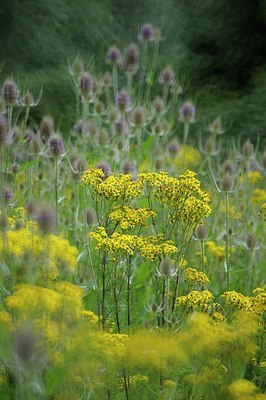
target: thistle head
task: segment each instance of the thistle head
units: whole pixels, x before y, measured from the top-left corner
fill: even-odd
[[[152,102],[152,106],[154,110],[157,114],[161,114],[164,110],[165,109],[165,105],[164,101],[161,97],[157,96],[157,98],[156,96]]]
[[[243,144],[242,149],[242,156],[247,160],[253,157],[254,155],[254,146],[250,141],[249,139]]]
[[[196,227],[194,235],[196,239],[202,241],[206,240],[208,232],[206,226],[204,224],[200,224]]]
[[[156,31],[151,23],[145,23],[145,24],[141,26],[139,35],[140,39],[140,40],[148,42],[153,41],[155,38]]]
[[[113,46],[107,50],[106,58],[107,62],[113,65],[118,65],[121,59],[121,53],[119,49],[115,46]]]
[[[167,150],[170,156],[172,157],[176,157],[178,154],[180,149],[180,145],[179,142],[175,139],[174,139],[170,141],[167,147]]]
[[[65,150],[63,138],[58,135],[54,135],[50,138],[49,143],[49,149],[52,156],[56,158],[63,154]]]
[[[192,123],[195,122],[196,113],[196,109],[192,102],[191,101],[187,101],[183,103],[183,104],[180,108],[179,113],[180,121],[188,123]]]
[[[53,209],[51,207],[47,206],[43,206],[38,210],[36,218],[39,230],[43,233],[46,234],[50,233],[54,230],[55,226],[55,213]]]
[[[17,85],[14,81],[10,80],[6,80],[3,85],[2,90],[2,96],[4,101],[7,106],[13,106],[17,105],[19,96],[19,93]]]
[[[90,97],[92,96],[94,89],[94,82],[93,77],[87,72],[85,72],[81,75],[80,80],[80,92],[82,96],[86,99],[92,98]]]
[[[169,86],[173,85],[175,81],[175,74],[174,70],[170,67],[165,67],[160,73],[159,78],[159,82],[164,85]]]
[[[119,110],[123,112],[128,110],[130,105],[130,96],[127,90],[121,90],[117,95],[116,99],[116,103]]]
[[[132,112],[132,121],[135,126],[140,127],[144,126],[146,123],[147,119],[146,114],[146,110],[142,107],[138,106],[140,107],[136,107]]]
[[[139,49],[136,45],[132,43],[126,48],[123,59],[123,66],[126,71],[130,72],[134,72],[137,70],[139,62],[139,55],[140,57]]]
[[[234,183],[234,179],[232,175],[226,174],[221,178],[220,185],[220,190],[224,192],[228,192],[232,191]]]
[[[40,133],[42,140],[46,142],[50,136],[51,136],[54,131],[54,121],[53,117],[47,115],[42,118],[40,125]]]

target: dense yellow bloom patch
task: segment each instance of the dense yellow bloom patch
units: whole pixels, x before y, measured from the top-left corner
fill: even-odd
[[[157,214],[153,211],[146,208],[139,208],[135,209],[131,207],[125,206],[119,206],[114,209],[109,215],[110,219],[118,222],[120,227],[123,229],[133,228],[137,225],[145,226],[147,223],[147,219],[151,217],[156,215]]]
[[[50,276],[52,272],[55,279],[62,272],[66,272],[71,273],[75,272],[76,268],[78,251],[76,247],[71,245],[67,240],[62,238],[62,237],[51,234],[44,236],[39,234],[35,226],[29,223],[29,227],[25,227],[17,230],[8,230],[5,235],[5,237],[0,236],[0,254],[4,254],[6,252],[11,255],[20,258],[26,257],[28,255],[33,258],[37,269],[37,263],[43,272]]]
[[[141,194],[141,189],[138,182],[133,180],[130,174],[125,175],[121,174],[117,176],[112,175],[106,178],[104,176],[104,172],[100,169],[91,169],[86,171],[82,177],[81,182],[86,186],[91,186],[94,192],[99,194],[107,199],[116,200],[128,201],[133,198],[139,197]]]
[[[35,315],[42,318],[50,318],[55,320],[76,321],[80,319],[83,315],[82,309],[83,307],[82,302],[83,290],[67,282],[59,282],[54,284],[52,289],[26,284],[21,284],[17,286],[15,292],[4,300],[7,307],[17,313],[18,316],[23,320],[31,319]]]
[[[177,169],[179,169],[184,168],[185,170],[191,168],[193,169],[199,166],[202,161],[202,157],[199,151],[195,148],[191,146],[187,145],[181,145],[181,147],[178,154],[174,159],[174,163]]]
[[[137,251],[144,257],[153,260],[159,255],[164,256],[168,254],[175,253],[178,251],[176,245],[175,247],[172,241],[164,241],[162,235],[144,237],[136,235],[122,234],[115,232],[109,237],[106,232],[104,227],[98,227],[97,230],[89,233],[90,238],[96,241],[95,249],[101,249],[105,251],[116,252],[123,251],[132,256]]]
[[[192,268],[186,268],[185,273],[186,277],[185,278],[185,282],[186,280],[189,284],[196,285],[205,285],[210,283],[209,279],[205,273]]]
[[[225,255],[225,246],[218,245],[213,241],[206,241],[206,245],[208,253],[210,254],[214,257],[219,261],[221,261],[224,259]]]
[[[210,291],[206,290],[202,290],[204,291],[192,291],[187,295],[178,297],[176,301],[177,306],[184,306],[194,309],[203,308],[208,308],[209,303],[214,299],[213,295]]]

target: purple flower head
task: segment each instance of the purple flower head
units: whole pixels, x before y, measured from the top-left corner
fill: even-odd
[[[6,188],[4,191],[4,195],[5,203],[7,204],[11,204],[13,200],[14,195],[12,190],[10,188]]]
[[[58,136],[53,136],[52,138],[51,136],[49,143],[49,147],[50,151],[54,157],[57,157],[64,153],[65,148],[64,147],[64,142],[62,138]]]
[[[173,139],[168,145],[168,148],[167,148],[170,155],[171,156],[176,157],[180,149],[180,145],[177,140]]]
[[[85,125],[83,121],[81,120],[80,120],[74,124],[73,127],[73,132],[78,135],[79,135],[83,134],[85,129]]]
[[[181,107],[179,112],[180,116],[180,120],[184,122],[188,122],[191,123],[195,121],[196,113],[196,109],[192,102],[188,101],[184,103],[183,104]]]
[[[140,32],[140,36],[142,40],[146,41],[150,41],[154,39],[155,35],[155,30],[152,24],[151,23],[147,23],[142,26],[141,25]]]
[[[172,85],[174,83],[175,79],[175,74],[174,70],[170,67],[166,67],[161,71],[160,76],[160,82],[163,84],[168,85]]]
[[[3,85],[2,92],[2,96],[6,105],[11,106],[15,106],[18,102],[19,93],[18,90],[17,86],[15,82],[10,80],[6,80]]]
[[[116,103],[120,111],[125,111],[129,108],[130,102],[130,97],[129,93],[125,90],[121,90],[117,95],[116,99]]]
[[[121,53],[119,49],[117,47],[113,46],[112,47],[108,49],[106,56],[107,62],[109,62],[111,64],[118,64],[121,58]]]
[[[53,209],[49,207],[43,207],[38,211],[36,219],[37,219],[37,223],[40,230],[42,232],[46,234],[52,232],[55,226],[55,213]]]
[[[82,95],[84,98],[88,98],[92,95],[94,88],[94,82],[93,77],[88,73],[86,72],[81,76],[80,81],[80,91]]]
[[[96,168],[101,169],[103,172],[105,176],[105,178],[109,177],[112,174],[110,165],[108,163],[104,162],[101,162],[97,164]]]

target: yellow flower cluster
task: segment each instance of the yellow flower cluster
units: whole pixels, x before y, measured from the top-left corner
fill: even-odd
[[[155,260],[156,257],[161,256],[165,256],[168,254],[175,253],[178,251],[176,245],[175,247],[172,241],[164,241],[162,235],[144,237],[135,235],[122,234],[115,232],[109,237],[106,232],[104,227],[98,227],[97,230],[89,233],[89,237],[96,241],[95,249],[101,249],[105,251],[116,252],[123,251],[132,256],[137,250],[142,256],[151,260]]]
[[[255,205],[263,203],[266,203],[266,190],[264,190],[259,188],[255,188],[252,190],[251,199],[251,203]]]
[[[194,224],[200,223],[202,219],[206,217],[211,213],[211,209],[209,205],[210,199],[209,195],[200,188],[200,181],[195,178],[196,174],[192,171],[187,171],[182,175],[180,175],[178,179],[169,176],[166,172],[156,173],[145,173],[139,174],[139,180],[142,185],[146,189],[146,193],[153,192],[155,197],[160,201],[168,205],[171,211],[171,216],[172,220],[177,220]]]
[[[103,181],[104,177],[104,172],[100,169],[95,168],[91,168],[85,172],[81,178],[81,181],[83,185],[88,186],[92,185],[91,186],[95,187],[101,183]]]
[[[128,381],[129,379],[129,384],[131,388],[136,388],[138,385],[145,384],[149,381],[149,377],[145,375],[136,374],[138,375],[129,376]],[[121,390],[124,386],[124,381],[125,380],[121,379],[118,385],[118,386]]]
[[[224,259],[225,255],[225,247],[220,245],[218,245],[213,241],[206,241],[207,252],[217,259],[218,261],[222,261]]]
[[[129,339],[128,335],[124,334],[120,334],[104,332],[99,332],[97,335],[96,343],[96,348],[95,350],[99,351],[105,355],[106,356],[112,358],[112,359],[117,361],[122,359],[125,355],[126,351],[126,346],[129,340]]]
[[[245,310],[252,312],[252,313],[260,315],[266,313],[266,292],[265,288],[257,288],[252,292],[257,296],[253,297],[244,296],[240,293],[233,291],[225,292],[221,297],[225,300],[225,304],[229,306],[234,309]]]
[[[259,171],[249,171],[247,175],[247,177],[248,181],[252,184],[254,184],[264,179],[263,178],[263,177]]]
[[[183,306],[191,308],[192,310],[196,310],[199,308],[204,309],[208,309],[209,305],[212,301],[214,297],[212,293],[211,292],[207,290],[202,290],[204,291],[192,291],[187,295],[181,296],[177,298],[176,303],[177,306]]]
[[[177,156],[175,157],[174,162],[175,165],[177,169],[179,169],[184,168],[185,170],[190,168],[193,169],[200,165],[201,161],[202,161],[202,157],[199,151],[193,147],[188,145],[182,145]]]
[[[192,268],[186,268],[185,272],[186,278],[185,276],[185,281],[192,285],[206,285],[210,283],[209,279],[205,273]]]
[[[145,258],[147,258],[152,261],[153,261],[157,258],[155,257],[161,256],[163,257],[169,254],[173,254],[177,252],[178,250],[171,240],[164,241],[162,235],[158,235],[156,236],[138,237],[138,246],[140,254]]]
[[[147,222],[147,219],[151,217],[156,215],[157,214],[153,211],[146,208],[139,208],[135,209],[131,207],[125,206],[121,206],[123,207],[118,206],[114,211],[109,214],[109,218],[112,220],[119,222],[119,226],[123,229],[133,228],[137,225],[145,226]]]
[[[266,395],[258,393],[258,389],[254,383],[250,381],[243,379],[239,379],[234,381],[227,387],[227,391],[229,395],[229,400],[264,400],[266,399]]]
[[[252,299],[249,297],[242,295],[242,294],[235,291],[228,291],[221,295],[221,297],[225,300],[225,304],[231,307],[236,307],[237,309],[251,311],[252,309]]]
[[[81,179],[82,184],[86,186],[91,186],[94,192],[99,194],[107,199],[116,200],[128,201],[141,195],[141,189],[139,183],[136,181],[132,180],[132,176],[129,174],[120,174],[117,176],[112,175],[106,178],[104,176],[104,172],[100,169],[90,169],[84,173]]]
[[[42,272],[47,274],[47,276],[52,273],[53,279],[58,277],[61,272],[65,272],[74,273],[76,269],[76,260],[78,253],[77,247],[71,245],[67,240],[55,235],[51,234],[44,236],[40,235],[34,225],[29,223],[27,227],[15,230],[8,230],[6,233],[5,238],[0,237],[0,254],[3,254],[6,250],[11,255],[21,258],[29,253],[34,259],[35,263],[40,265]]]
[[[219,361],[215,358],[212,363],[209,365],[205,366],[195,373],[190,374],[186,375],[185,380],[187,382],[198,387],[205,386],[212,382],[212,385],[217,385],[221,384],[226,375],[228,371],[225,365],[224,365]]]
[[[36,315],[40,318],[50,318],[56,320],[60,320],[73,322],[79,320],[83,316],[82,309],[83,308],[82,301],[82,296],[85,294],[83,290],[67,282],[59,282],[54,284],[54,288],[52,289],[26,284],[21,284],[17,286],[15,292],[4,300],[7,307],[17,313],[22,320],[27,320]]]
[[[129,255],[133,255],[137,245],[137,236],[133,235],[113,233],[109,238],[104,227],[98,227],[97,230],[89,233],[90,238],[96,241],[95,249],[101,249],[105,251],[115,252],[124,251]]]

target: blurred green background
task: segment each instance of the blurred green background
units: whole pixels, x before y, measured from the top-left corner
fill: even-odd
[[[184,97],[195,101],[201,116],[207,120],[220,115],[225,123],[232,124],[230,134],[250,138],[255,141],[258,136],[265,141],[266,133],[265,109],[266,105],[266,0],[163,0],[135,0],[130,2],[126,0],[0,0],[0,58],[5,64],[1,75],[2,81],[10,75],[18,81],[21,88],[28,88],[37,97],[42,84],[44,88],[41,104],[33,111],[37,121],[46,113],[53,115],[61,130],[67,132],[74,121],[75,101],[67,70],[67,62],[73,60],[78,53],[86,64],[93,56],[95,73],[106,70],[105,55],[109,46],[115,45],[123,49],[129,43],[137,40],[138,27],[145,22],[150,22],[160,29],[165,39],[161,44],[159,63],[162,67],[171,64],[181,76],[185,76],[187,92]]]

